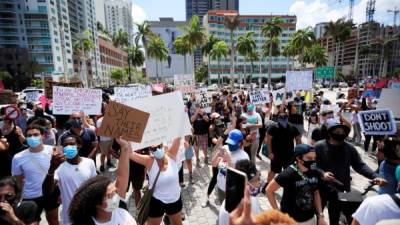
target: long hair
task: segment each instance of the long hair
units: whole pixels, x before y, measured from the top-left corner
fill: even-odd
[[[73,197],[69,209],[69,214],[70,220],[73,225],[93,225],[95,224],[92,218],[96,215],[96,205],[102,204],[103,198],[107,190],[108,185],[112,182],[110,179],[104,176],[96,176],[89,179],[80,186]]]

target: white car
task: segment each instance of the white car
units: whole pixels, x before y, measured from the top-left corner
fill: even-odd
[[[207,87],[208,92],[209,91],[214,91],[218,89],[218,85],[217,84],[213,84]]]
[[[29,88],[27,88],[22,91],[18,97],[19,100],[21,101],[25,100],[26,96],[27,93],[32,92],[38,92],[39,94],[40,95],[44,94],[44,89],[33,88],[31,87]]]

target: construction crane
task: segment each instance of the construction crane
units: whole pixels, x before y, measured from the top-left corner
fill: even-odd
[[[353,17],[353,16],[354,0],[349,0],[349,7],[348,16],[348,20],[352,21]],[[340,3],[343,1],[341,0],[336,0]]]
[[[373,19],[375,11],[375,6],[376,0],[368,0],[366,10],[366,20],[367,22],[371,22],[375,19]]]
[[[400,11],[397,7],[393,7],[395,8],[392,10],[387,10],[388,13],[393,13],[393,19],[394,19],[393,23],[393,27],[396,28],[397,16]]]

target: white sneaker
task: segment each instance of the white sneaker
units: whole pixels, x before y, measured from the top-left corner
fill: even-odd
[[[201,205],[202,209],[203,208],[207,207],[209,203],[209,199],[207,198]]]

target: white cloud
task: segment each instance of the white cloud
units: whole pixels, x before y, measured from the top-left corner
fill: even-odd
[[[136,4],[132,4],[132,17],[134,22],[137,23],[141,23],[147,19],[147,15],[143,8]]]
[[[298,20],[297,25],[298,28],[303,28],[309,26],[315,26],[315,24],[322,22],[334,21],[342,17],[347,17],[348,13],[348,0],[342,0],[342,3],[340,4],[335,0],[298,0],[293,3],[289,9],[290,13],[295,14]],[[392,24],[393,18],[393,14],[388,14],[387,11],[388,9],[392,9],[396,6],[400,6],[400,0],[377,0],[376,3],[376,10],[374,18],[377,21],[387,24]],[[356,23],[362,23],[366,21],[366,10],[367,0],[356,0],[353,11],[353,21]]]

